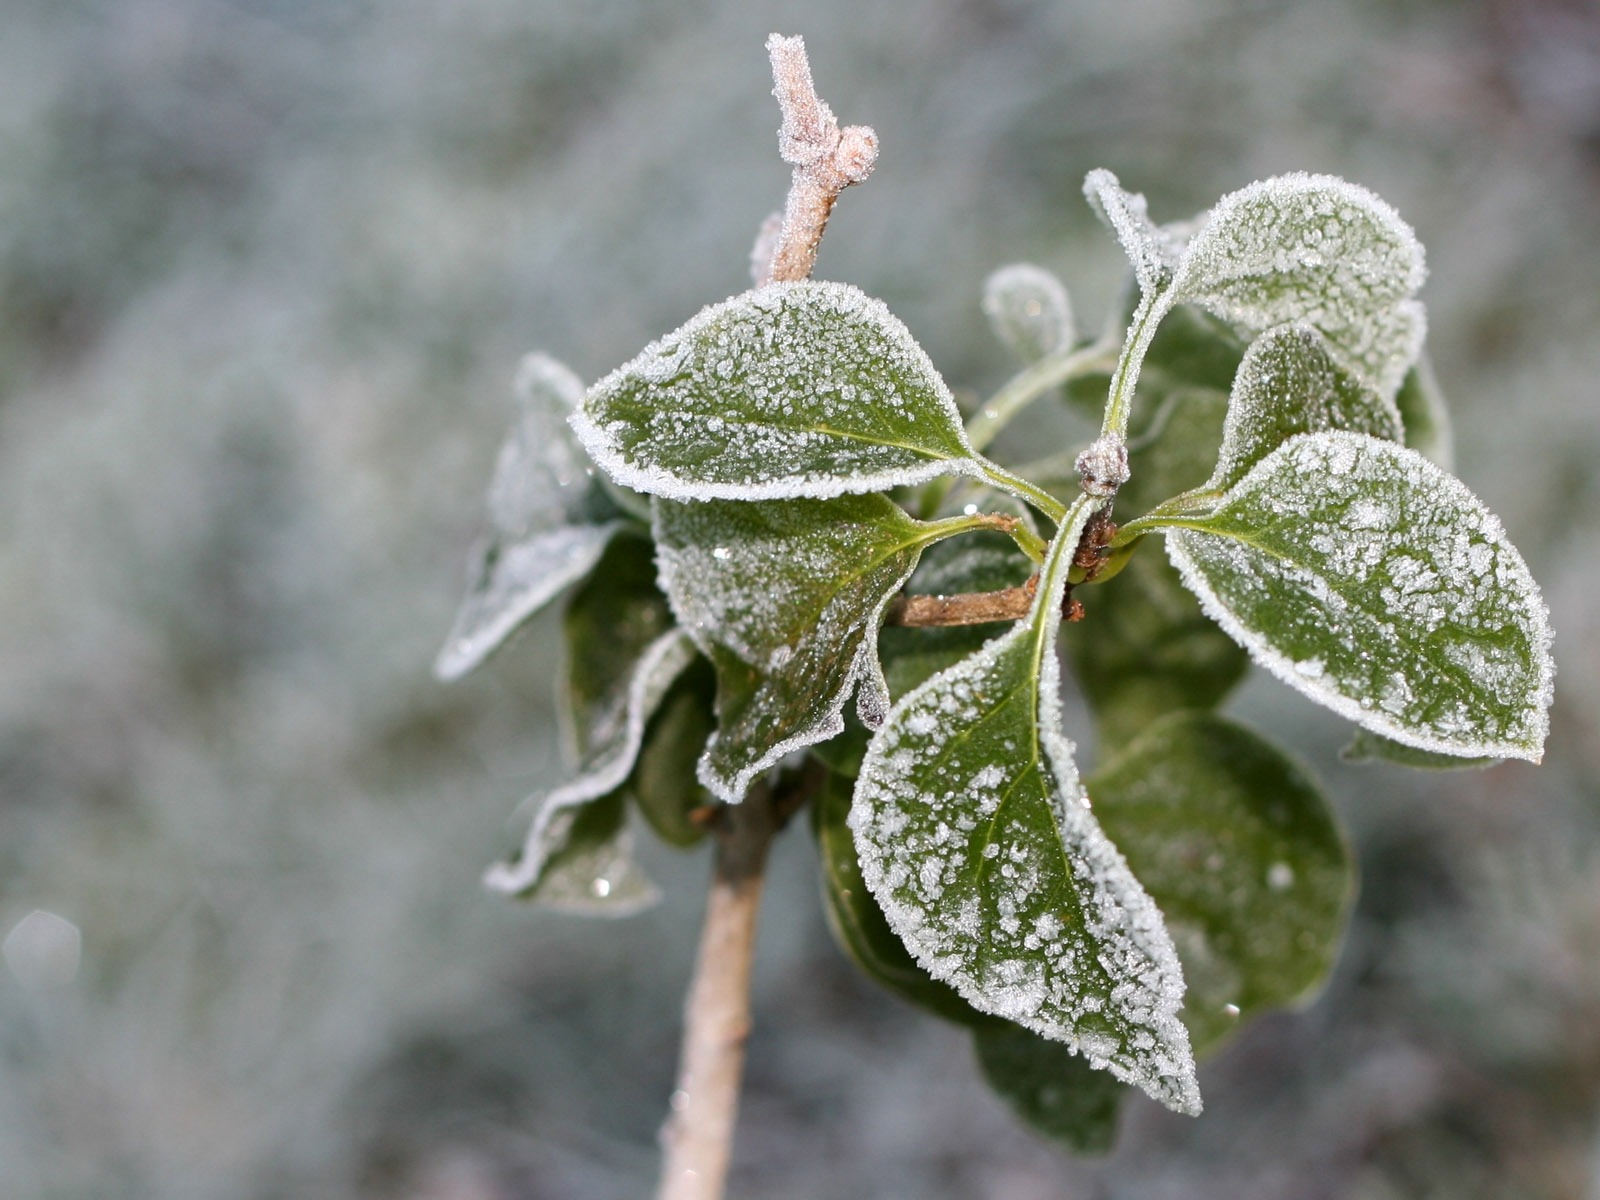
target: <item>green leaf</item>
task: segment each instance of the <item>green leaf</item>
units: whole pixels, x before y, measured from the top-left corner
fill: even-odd
[[[1209,619],[1170,565],[1158,555],[1142,551],[1111,581],[1085,594],[1086,620],[1068,633],[1066,641],[1080,686],[1094,715],[1102,753],[1122,747],[1164,713],[1177,709],[1209,709],[1221,704],[1248,670],[1248,654]]]
[[[528,894],[569,839],[575,810],[619,790],[632,773],[643,742],[646,725],[675,680],[696,657],[692,640],[674,627],[664,598],[656,588],[649,543],[642,538],[618,538],[607,550],[595,574],[574,595],[566,613],[567,660],[563,683],[570,749],[578,765],[574,776],[555,790],[527,801],[538,808],[519,857],[492,868],[485,880],[491,888],[514,895]]]
[[[1069,351],[1077,338],[1073,312],[1068,292],[1057,276],[1041,267],[1026,262],[1000,267],[988,277],[984,286],[982,307],[997,337],[1023,361],[1029,363]]]
[[[575,430],[592,456],[618,483],[672,500],[812,498],[881,491],[951,473],[981,473],[982,462],[971,448],[949,390],[903,324],[880,302],[843,283],[777,283],[710,307],[595,386],[572,419]]]
[[[691,818],[691,813],[712,803],[714,798],[701,786],[696,775],[696,764],[715,727],[715,675],[707,661],[697,658],[667,693],[649,726],[627,787],[653,831],[672,846],[689,847],[702,839],[706,830]]]
[[[1219,492],[1235,484],[1271,451],[1297,434],[1343,429],[1393,441],[1402,440],[1401,416],[1393,404],[1338,364],[1326,339],[1311,325],[1297,324],[1270,328],[1248,348],[1232,389],[1217,469],[1205,487]]]
[[[1425,351],[1407,374],[1396,396],[1396,403],[1405,431],[1404,444],[1414,449],[1446,471],[1453,471],[1454,451],[1452,425],[1446,404],[1428,356]]]
[[[1209,513],[1167,519],[1169,556],[1206,611],[1268,670],[1315,700],[1367,729],[1420,749],[1462,756],[1540,758],[1547,729],[1553,674],[1547,613],[1536,584],[1497,520],[1461,483],[1411,450],[1360,434],[1334,431],[1295,436],[1258,463]]]
[[[1049,1041],[1013,1023],[995,1023],[973,1030],[974,1047],[985,1079],[1021,1119],[1038,1132],[1080,1155],[1107,1155],[1114,1146],[1120,1109],[1128,1088],[1110,1075],[1093,1067],[1063,1044]]]
[[[583,384],[556,360],[536,353],[524,359],[517,380],[518,418],[500,452],[488,494],[489,533],[471,550],[467,593],[434,668],[439,679],[455,680],[475,669],[536,611],[592,570],[611,537],[624,526],[621,513],[601,491],[566,422],[583,394]]]
[[[994,1018],[978,1013],[947,985],[934,980],[910,956],[901,940],[894,934],[862,879],[856,849],[847,821],[851,803],[851,781],[831,772],[813,803],[813,820],[822,866],[822,884],[827,920],[838,944],[867,975],[902,998],[940,1017],[962,1024],[996,1023]]]
[[[878,724],[888,707],[888,692],[876,651],[876,635],[888,602],[910,577],[924,544],[972,527],[981,517],[926,524],[914,519],[881,495],[775,502],[657,502],[656,537],[661,579],[677,617],[716,668],[718,728],[699,764],[699,779],[721,799],[737,804],[753,780],[791,752],[832,738],[844,729],[841,711],[853,692],[867,724]]]
[[[1359,763],[1384,762],[1401,766],[1429,770],[1480,769],[1496,765],[1504,760],[1498,757],[1464,757],[1427,751],[1404,745],[1364,729],[1357,728],[1351,741],[1339,754],[1347,762]]]
[[[1198,1054],[1205,1052],[1256,1011],[1296,1002],[1321,985],[1334,965],[1354,892],[1355,874],[1346,841],[1318,786],[1305,768],[1248,728],[1212,713],[1176,712],[1153,723],[1087,781],[1097,817],[1163,913],[1181,959],[1188,987],[1183,1014]]]
[[[863,762],[850,819],[864,878],[893,929],[921,965],[978,1009],[1016,1022],[1066,1045],[1181,1112],[1198,1112],[1200,1103],[1186,1031],[1177,1017],[1183,977],[1161,916],[1092,816],[1072,759],[1072,746],[1061,733],[1056,632],[1070,558],[1091,508],[1081,500],[1051,548],[1031,617],[896,702]]]
[[[1188,243],[1172,278],[1171,299],[1200,305],[1253,337],[1276,325],[1298,322],[1312,324],[1385,396],[1393,396],[1420,351],[1424,330],[1423,309],[1414,298],[1425,276],[1423,252],[1412,231],[1391,206],[1367,190],[1332,176],[1295,173],[1258,182],[1223,197]]]
[[[627,917],[657,903],[660,889],[638,868],[632,857],[632,835],[626,824],[626,805],[621,790],[582,805],[554,810],[538,847],[530,843],[521,854],[543,849],[544,855],[537,869],[529,869],[519,858],[491,869],[485,880],[490,887],[555,910],[588,916]]]

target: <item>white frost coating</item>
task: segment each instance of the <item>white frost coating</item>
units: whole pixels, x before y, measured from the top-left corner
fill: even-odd
[[[596,385],[570,419],[593,459],[623,486],[674,500],[817,498],[881,491],[921,483],[943,474],[980,474],[983,465],[968,441],[951,394],[926,354],[884,304],[845,284],[806,282],[774,284],[709,307]]]
[[[1462,757],[1541,759],[1555,674],[1547,609],[1521,556],[1506,538],[1500,523],[1465,486],[1414,451],[1349,431],[1294,437],[1256,465],[1205,520],[1208,530],[1168,529],[1168,556],[1207,614],[1269,671],[1305,695],[1367,729],[1407,746]]]
[[[794,751],[825,741],[844,731],[842,708],[853,693],[868,725],[880,723],[890,703],[875,639],[887,605],[914,571],[922,546],[939,532],[910,518],[884,497],[869,496],[754,504],[718,501],[691,505],[657,500],[655,526],[660,583],[676,618],[718,670],[718,727],[696,769],[701,782],[723,801],[739,803],[755,779]]]
[[[1354,362],[1383,395],[1392,398],[1420,351],[1426,326],[1422,305],[1413,299],[1426,277],[1423,250],[1409,225],[1388,204],[1368,190],[1333,176],[1294,173],[1254,183],[1222,198],[1189,243],[1171,284],[1174,300],[1197,304],[1254,335],[1278,324],[1301,321],[1314,325]]]
[[[652,642],[641,655],[620,698],[620,719],[602,722],[611,734],[589,748],[575,778],[546,794],[529,797],[520,808],[539,804],[518,860],[493,865],[483,880],[490,889],[517,896],[535,886],[551,857],[565,845],[578,807],[609,794],[627,780],[642,746],[646,724],[677,677],[695,659],[694,642],[676,628]]]
[[[572,372],[550,357],[533,353],[524,359],[517,374],[518,418],[498,456],[487,500],[490,529],[470,553],[466,596],[434,667],[441,680],[456,680],[477,667],[525,621],[562,590],[590,573],[621,522],[593,519],[590,469],[567,426],[568,417],[583,395],[583,385]]]
[[[1145,196],[1126,191],[1112,172],[1103,169],[1089,171],[1084,183],[1084,193],[1092,208],[1115,234],[1131,263],[1141,292],[1150,295],[1162,289],[1171,280],[1180,260],[1182,245],[1176,238],[1150,220]]]
[[[1275,327],[1262,334],[1247,350],[1237,372],[1229,400],[1218,464],[1206,490],[1222,490],[1237,482],[1268,453],[1296,434],[1343,428],[1398,442],[1404,434],[1395,404],[1338,364],[1325,337],[1313,326],[1302,323]]]
[[[901,698],[869,749],[858,780],[850,818],[864,879],[896,933],[921,965],[981,1011],[1000,1015],[1067,1046],[1178,1111],[1198,1114],[1200,1101],[1187,1031],[1178,1017],[1184,990],[1182,971],[1161,914],[1093,818],[1074,765],[1072,744],[1060,732],[1059,671],[1054,645],[1068,562],[1089,511],[1086,506],[1058,539],[1030,619]]]
[[[1057,276],[1042,267],[1029,263],[1018,263],[1001,267],[988,276],[983,288],[982,309],[997,337],[1024,361],[1031,362],[1069,350],[1078,337],[1069,293]]]

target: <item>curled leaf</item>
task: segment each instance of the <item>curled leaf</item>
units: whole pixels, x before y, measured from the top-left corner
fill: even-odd
[[[454,681],[477,667],[542,606],[593,569],[612,536],[624,526],[622,515],[600,490],[566,422],[583,393],[582,383],[560,363],[540,353],[523,360],[517,379],[518,418],[500,452],[488,494],[489,531],[470,553],[467,593],[434,667],[438,678]]]

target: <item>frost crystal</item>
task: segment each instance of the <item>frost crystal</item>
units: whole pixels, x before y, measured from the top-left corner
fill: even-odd
[[[1061,1042],[1179,1111],[1198,1113],[1200,1104],[1187,1033],[1176,1015],[1183,999],[1182,973],[1161,916],[1091,814],[1060,724],[1055,636],[1068,563],[1088,508],[1059,535],[1031,618],[898,701],[862,763],[850,819],[864,877],[894,930],[921,965],[975,1006]]]
[[[467,593],[434,669],[439,678],[454,681],[478,666],[533,614],[566,587],[590,573],[621,523],[615,510],[599,495],[590,470],[566,423],[583,394],[582,384],[564,365],[536,353],[525,358],[517,376],[518,419],[499,454],[488,495],[489,531],[470,555]]]
[[[1497,520],[1461,483],[1409,449],[1352,432],[1324,432],[1293,437],[1253,467],[1209,516],[1183,520],[1167,537],[1170,558],[1210,616],[1277,677],[1367,729],[1417,749],[1461,756],[1541,758],[1554,675],[1547,611],[1529,571]]]
[[[815,498],[886,490],[951,473],[976,473],[980,462],[968,442],[951,395],[921,347],[883,304],[842,283],[777,283],[708,308],[593,387],[571,422],[594,460],[623,485],[673,500]]]

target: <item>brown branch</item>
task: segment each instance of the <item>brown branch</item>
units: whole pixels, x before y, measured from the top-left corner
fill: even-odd
[[[685,1029],[671,1113],[660,1134],[665,1156],[656,1200],[720,1200],[730,1159],[747,1040],[751,1026],[749,984],[765,864],[772,840],[820,782],[821,768],[812,762],[800,774],[786,778],[776,789],[759,783],[741,804],[715,807],[705,819],[715,838],[713,879],[685,1013]]]
[[[763,263],[763,246],[759,239],[754,274],[757,287],[769,282],[803,280],[810,276],[823,233],[835,200],[845,187],[866,180],[874,167],[878,150],[877,134],[868,126],[851,126],[841,129],[830,108],[816,94],[803,39],[772,34],[767,42],[783,123],[779,133],[780,155],[794,167],[784,215],[769,258]]]
[[[888,607],[885,623],[891,625],[926,627],[961,626],[1020,619],[1029,613],[1039,581],[1036,574],[1020,586],[990,592],[943,595],[902,595],[895,598]]]

